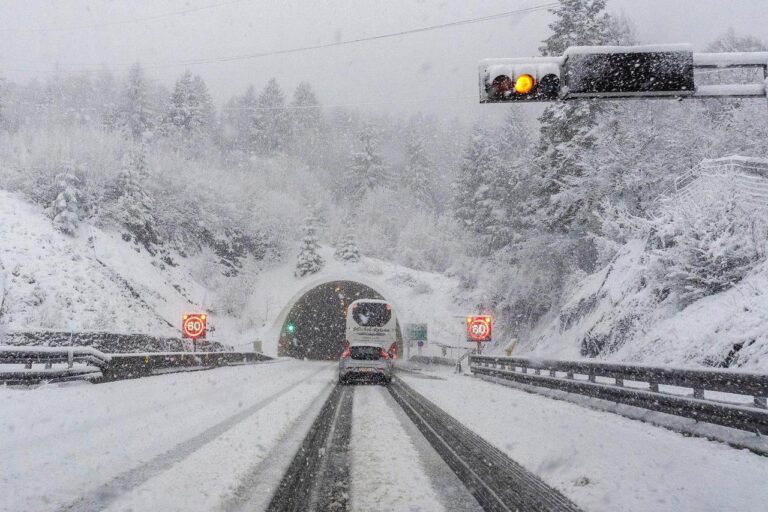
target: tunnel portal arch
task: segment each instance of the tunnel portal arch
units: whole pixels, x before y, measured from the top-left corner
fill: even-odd
[[[335,280],[321,283],[299,292],[298,296],[287,305],[285,311],[278,320],[280,324],[278,344],[278,356],[282,356],[320,360],[336,360],[341,353],[345,337],[346,317],[347,308],[352,301],[365,298],[389,300],[370,286],[355,280]],[[397,333],[398,352],[402,354],[402,336],[398,316]],[[393,305],[397,316],[398,309]]]

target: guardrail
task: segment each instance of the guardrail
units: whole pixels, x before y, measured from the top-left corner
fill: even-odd
[[[58,382],[74,380],[90,380],[94,382],[103,382],[142,377],[168,372],[210,369],[223,366],[252,363],[272,359],[262,354],[251,352],[185,352],[105,354],[90,347],[34,347],[0,346],[0,383],[11,384],[33,384],[45,381],[50,382]]]
[[[768,375],[727,370],[675,368],[583,361],[569,361],[471,355],[469,368],[473,374],[489,376],[530,385],[549,388],[589,396],[747,431],[768,434]]]
[[[273,359],[262,354],[253,352],[175,352],[171,353],[116,354],[111,354],[111,364],[103,373],[103,381],[109,381],[143,377],[161,373],[165,371],[186,371],[198,369],[209,369],[224,366],[253,363]]]

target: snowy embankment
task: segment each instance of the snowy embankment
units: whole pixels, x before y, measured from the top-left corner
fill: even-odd
[[[6,293],[0,321],[8,330],[95,330],[119,332],[139,332],[160,335],[175,335],[179,311],[196,308],[195,301],[185,297],[203,297],[202,289],[180,268],[161,268],[145,251],[137,252],[117,235],[83,224],[74,238],[56,231],[44,211],[11,193],[0,191],[0,258],[6,274]]]
[[[445,380],[404,374],[404,380],[461,422],[574,501],[586,511],[678,511],[682,510],[711,511],[733,510],[758,512],[765,509],[768,458],[705,439],[689,437],[610,413],[602,412],[453,373],[448,370],[432,374]]]
[[[698,300],[683,309],[658,300],[648,282],[649,260],[644,241],[636,240],[626,245],[609,266],[585,279],[561,310],[559,316],[542,326],[532,337],[530,342],[522,345],[518,355],[556,357],[565,359],[582,358],[581,348],[592,343],[610,348],[600,356],[610,360],[680,366],[729,365],[756,371],[768,371],[768,263],[759,264],[743,280],[727,290]]]
[[[768,199],[768,160],[733,156],[715,160],[706,160],[676,180],[675,187],[660,197],[653,218],[627,218],[606,226],[608,234],[619,235],[617,240],[626,240],[608,265],[586,278],[571,291],[570,297],[554,317],[542,321],[530,337],[521,344],[522,353],[551,357],[576,358],[587,355],[622,361],[656,364],[737,367],[760,371],[768,370]]]

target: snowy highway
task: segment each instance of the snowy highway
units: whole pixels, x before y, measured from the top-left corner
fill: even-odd
[[[327,467],[314,473],[321,487],[307,493],[336,492],[337,510],[482,510],[469,485],[425,436],[398,396],[412,388],[540,479],[540,488],[587,511],[760,510],[768,495],[768,459],[724,444],[681,435],[637,421],[501,386],[439,368],[399,372],[400,383],[389,388],[378,385],[337,386],[334,363],[283,360],[246,366],[168,375],[96,385],[71,383],[30,388],[0,387],[0,452],[4,457],[0,470],[0,511],[95,510],[286,510],[273,498],[300,450],[319,422],[328,427]],[[460,441],[451,446],[460,455]],[[322,451],[309,450],[310,459]]]

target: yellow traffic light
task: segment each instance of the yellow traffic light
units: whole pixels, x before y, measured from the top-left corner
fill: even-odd
[[[517,77],[514,86],[515,91],[519,94],[527,94],[532,91],[536,84],[536,80],[532,75],[528,74],[524,74]]]

